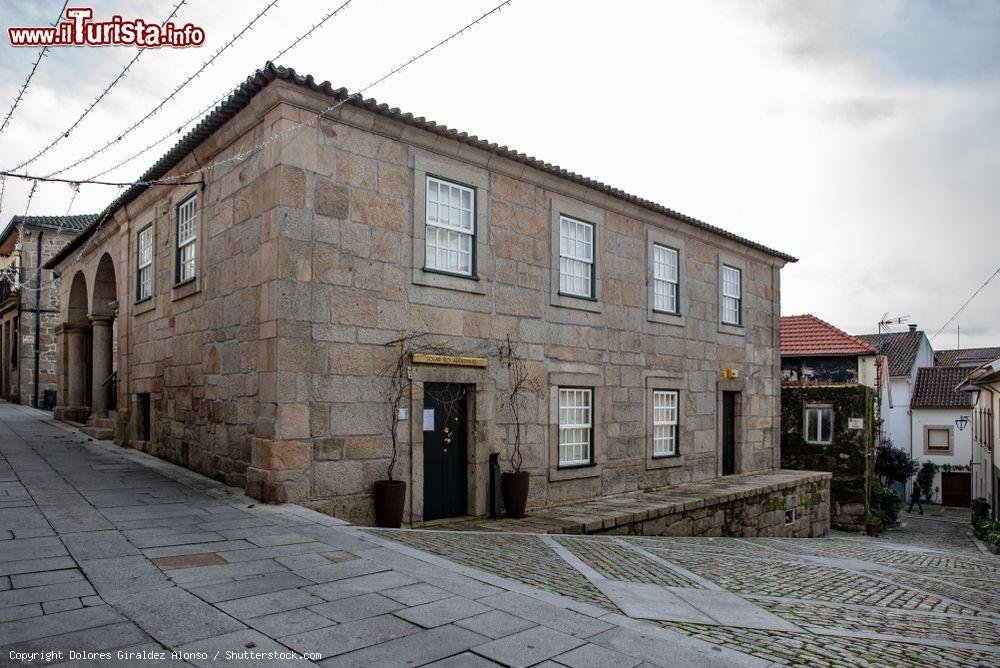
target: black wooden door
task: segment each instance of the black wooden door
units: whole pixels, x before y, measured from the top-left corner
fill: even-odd
[[[942,505],[957,507],[969,507],[971,495],[971,474],[967,472],[941,472],[941,499]]]
[[[428,384],[424,386],[423,438],[424,442],[424,511],[423,516],[425,521],[467,515],[467,393],[464,386],[451,384]]]
[[[722,429],[722,475],[733,475],[735,471],[735,428],[736,392],[724,391],[722,395],[723,424]]]

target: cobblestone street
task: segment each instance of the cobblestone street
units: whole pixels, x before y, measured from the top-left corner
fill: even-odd
[[[665,586],[668,592],[685,597],[685,590],[719,592],[723,606],[745,601],[774,616],[769,620],[753,614],[713,619],[712,610],[691,600],[709,618],[693,621],[690,608],[663,606],[637,615],[667,628],[785,665],[844,666],[852,665],[961,666],[996,666],[1000,661],[1000,557],[981,552],[970,536],[967,512],[929,507],[923,516],[903,512],[902,526],[879,539],[837,532],[822,539],[624,537],[508,534],[429,531],[379,532],[399,542],[614,611],[625,605],[633,592],[614,583],[641,583]]]
[[[87,437],[31,409],[0,403],[0,665],[73,665],[570,666],[962,665],[991,667],[1000,663],[1000,627],[1000,558],[982,553],[969,538],[965,518],[948,514],[907,516],[901,530],[877,540],[842,534],[823,539],[654,538],[433,531],[392,531],[357,528],[300,507],[260,505],[231,488],[160,460]],[[308,656],[291,662],[290,651]]]

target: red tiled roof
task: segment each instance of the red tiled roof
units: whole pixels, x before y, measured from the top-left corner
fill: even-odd
[[[969,376],[970,367],[922,367],[918,369],[910,408],[968,408],[968,399],[962,391],[955,389]]]
[[[810,314],[794,316],[782,316],[781,321],[781,356],[847,356],[875,354],[875,349],[870,345],[852,336],[830,324]]]

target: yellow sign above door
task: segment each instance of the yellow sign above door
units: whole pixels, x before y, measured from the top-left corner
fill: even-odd
[[[482,357],[462,356],[457,356],[434,354],[413,353],[411,359],[414,364],[473,367],[484,368],[487,366],[487,359]]]

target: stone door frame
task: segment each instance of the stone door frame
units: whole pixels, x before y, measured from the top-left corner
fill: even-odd
[[[423,481],[424,477],[423,454],[423,429],[424,383],[449,383],[467,386],[467,457],[468,513],[473,516],[486,515],[488,499],[488,476],[489,436],[492,420],[492,394],[486,368],[456,367],[412,364],[410,368],[411,384],[408,421],[409,425],[410,461],[410,471],[405,514],[411,527],[423,526]]]

